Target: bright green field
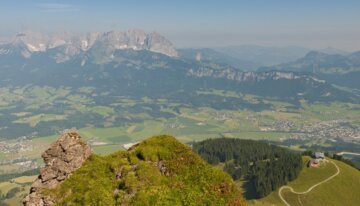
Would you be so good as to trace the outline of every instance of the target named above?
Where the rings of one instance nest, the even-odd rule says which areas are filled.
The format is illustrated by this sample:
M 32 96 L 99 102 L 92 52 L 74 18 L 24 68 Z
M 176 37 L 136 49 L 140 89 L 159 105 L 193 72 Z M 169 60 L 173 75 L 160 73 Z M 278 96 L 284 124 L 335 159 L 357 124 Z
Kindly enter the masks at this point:
M 19 119 L 13 122 L 15 123 L 19 123 L 28 124 L 32 127 L 34 127 L 39 123 L 43 121 L 44 122 L 51 121 L 55 121 L 64 120 L 68 117 L 66 115 L 62 115 L 48 114 L 38 114 L 40 115 L 36 115 Z

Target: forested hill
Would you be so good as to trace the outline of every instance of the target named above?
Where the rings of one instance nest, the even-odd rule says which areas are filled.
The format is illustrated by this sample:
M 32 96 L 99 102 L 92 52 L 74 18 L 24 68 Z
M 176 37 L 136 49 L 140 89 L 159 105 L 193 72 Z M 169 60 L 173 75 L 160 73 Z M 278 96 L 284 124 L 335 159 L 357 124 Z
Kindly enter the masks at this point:
M 296 179 L 302 167 L 301 155 L 292 152 L 283 148 L 263 142 L 248 140 L 224 138 L 219 139 L 211 139 L 200 142 L 193 145 L 193 149 L 202 157 L 211 164 L 225 163 L 224 170 L 232 176 L 235 180 L 244 177 L 252 183 L 255 189 L 257 197 L 264 197 L 272 191 L 287 183 L 289 181 Z

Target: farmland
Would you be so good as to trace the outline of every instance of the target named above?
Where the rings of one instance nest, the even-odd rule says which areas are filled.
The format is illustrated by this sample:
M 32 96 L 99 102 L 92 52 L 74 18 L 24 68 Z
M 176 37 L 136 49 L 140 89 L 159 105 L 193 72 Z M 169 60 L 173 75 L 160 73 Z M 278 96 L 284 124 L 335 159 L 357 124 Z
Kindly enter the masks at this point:
M 138 141 L 147 137 L 159 134 L 168 134 L 176 136 L 182 142 L 198 141 L 209 138 L 229 137 L 270 141 L 296 150 L 317 149 L 325 148 L 334 151 L 358 151 L 358 145 L 360 108 L 355 104 L 337 102 L 327 103 L 310 103 L 304 100 L 298 105 L 288 102 L 230 91 L 211 89 L 197 91 L 198 99 L 203 101 L 203 105 L 197 106 L 180 102 L 175 99 L 142 97 L 114 96 L 105 91 L 98 91 L 93 87 L 81 87 L 76 90 L 69 87 L 56 87 L 26 85 L 22 87 L 1 87 L 0 100 L 1 125 L 0 130 L 0 173 L 17 172 L 41 166 L 42 162 L 39 154 L 65 129 L 76 128 L 82 136 L 93 148 L 96 153 L 105 154 L 122 149 L 122 144 Z M 231 106 L 226 106 L 237 102 L 243 102 L 239 108 L 235 109 Z M 224 106 L 217 105 L 219 99 L 223 102 Z M 263 105 L 262 109 L 258 109 L 258 105 Z

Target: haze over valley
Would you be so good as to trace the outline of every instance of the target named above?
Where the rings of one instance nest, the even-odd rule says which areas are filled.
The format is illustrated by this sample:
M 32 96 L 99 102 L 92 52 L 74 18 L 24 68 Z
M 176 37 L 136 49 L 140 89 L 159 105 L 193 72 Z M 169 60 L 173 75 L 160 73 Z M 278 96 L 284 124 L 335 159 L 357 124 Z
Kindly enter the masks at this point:
M 323 201 L 329 205 L 358 205 L 360 184 L 360 46 L 357 39 L 350 38 L 358 32 L 344 26 L 342 35 L 353 45 L 340 38 L 335 41 L 340 34 L 337 30 L 321 39 L 317 32 L 329 30 L 313 12 L 322 10 L 316 2 L 308 14 L 316 19 L 313 23 L 325 27 L 316 29 L 306 23 L 275 18 L 268 21 L 275 29 L 259 33 L 261 19 L 267 17 L 269 11 L 248 21 L 254 23 L 253 27 L 238 22 L 238 28 L 246 27 L 243 33 L 235 27 L 224 27 L 234 21 L 228 15 L 243 23 L 237 12 L 243 9 L 238 3 L 219 4 L 211 1 L 207 5 L 209 11 L 202 11 L 203 17 L 191 11 L 186 18 L 176 13 L 184 10 L 185 4 L 164 5 L 156 1 L 154 5 L 136 4 L 139 12 L 148 7 L 174 18 L 184 18 L 178 29 L 170 26 L 168 20 L 158 18 L 153 12 L 147 18 L 127 18 L 134 15 L 128 11 L 118 14 L 106 3 L 98 5 L 100 10 L 95 12 L 95 4 L 64 2 L 30 6 L 29 14 L 38 10 L 50 19 L 40 19 L 34 14 L 30 15 L 33 20 L 27 27 L 17 30 L 14 25 L 19 23 L 14 20 L 5 21 L 0 34 L 0 203 L 6 205 L 102 205 L 191 205 L 197 203 L 214 205 L 319 205 Z M 123 16 L 128 22 L 110 29 L 105 25 L 106 15 Z M 90 11 L 99 16 L 92 29 L 83 19 Z M 202 26 L 207 35 L 195 28 L 203 22 L 206 16 L 211 20 L 218 15 L 217 21 Z M 333 22 L 336 26 L 356 14 L 346 5 L 350 13 Z M 280 25 L 299 25 L 299 34 L 292 33 Z M 78 16 L 67 27 L 63 22 L 68 16 Z M 302 16 L 296 13 L 292 15 L 280 9 L 279 16 Z M 327 11 L 338 11 L 333 3 L 328 3 Z M 47 29 L 39 23 L 58 22 L 58 27 L 48 23 Z M 211 13 L 216 5 L 222 15 Z M 334 191 L 346 194 L 342 197 L 334 197 Z M 244 8 L 254 7 L 255 3 L 244 3 Z M 15 8 L 11 3 L 4 3 L 4 8 Z M 134 11 L 134 3 L 123 3 Z M 250 38 L 245 31 L 258 34 Z M 200 9 L 199 3 L 194 3 L 192 8 Z M 314 32 L 309 38 L 308 33 L 312 27 Z M 280 41 L 283 31 L 288 35 Z M 294 5 L 283 3 L 293 10 Z M 229 33 L 238 38 L 229 38 Z M 174 10 L 175 5 L 181 10 Z M 246 11 L 243 15 L 250 16 Z

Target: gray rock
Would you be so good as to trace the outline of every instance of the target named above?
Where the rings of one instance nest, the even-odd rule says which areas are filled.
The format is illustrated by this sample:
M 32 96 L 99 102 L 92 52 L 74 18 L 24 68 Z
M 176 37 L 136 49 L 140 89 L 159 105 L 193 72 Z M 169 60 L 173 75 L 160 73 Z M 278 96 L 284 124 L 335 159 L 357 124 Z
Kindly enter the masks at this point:
M 30 58 L 35 53 L 52 51 L 48 54 L 58 63 L 65 62 L 77 57 L 82 58 L 84 57 L 84 63 L 86 62 L 85 53 L 89 51 L 92 54 L 100 55 L 100 59 L 112 56 L 116 50 L 122 49 L 143 50 L 147 50 L 167 55 L 173 57 L 178 56 L 177 52 L 172 43 L 164 37 L 157 33 L 147 33 L 142 30 L 136 29 L 123 32 L 119 31 L 112 31 L 103 33 L 93 32 L 80 35 L 71 34 L 65 32 L 49 35 L 27 31 L 28 32 L 19 33 L 9 41 L 2 43 L 10 45 L 10 49 L 2 49 L 8 53 L 20 53 L 25 58 Z M 105 62 L 111 61 L 111 58 L 106 60 Z
M 91 148 L 82 141 L 80 136 L 76 132 L 72 131 L 67 131 L 55 142 L 51 144 L 50 148 L 45 151 L 42 155 L 45 163 L 45 167 L 40 170 L 40 174 L 38 178 L 34 181 L 30 190 L 30 194 L 26 196 L 23 203 L 27 206 L 46 206 L 53 205 L 54 201 L 51 197 L 45 196 L 41 194 L 41 190 L 46 189 L 52 189 L 58 186 L 61 182 L 65 180 L 76 170 L 82 166 L 85 161 L 92 153 Z

